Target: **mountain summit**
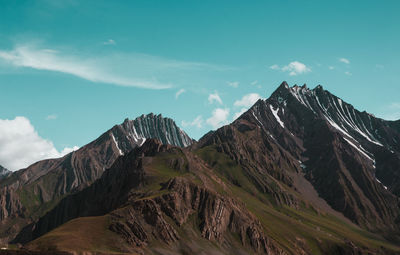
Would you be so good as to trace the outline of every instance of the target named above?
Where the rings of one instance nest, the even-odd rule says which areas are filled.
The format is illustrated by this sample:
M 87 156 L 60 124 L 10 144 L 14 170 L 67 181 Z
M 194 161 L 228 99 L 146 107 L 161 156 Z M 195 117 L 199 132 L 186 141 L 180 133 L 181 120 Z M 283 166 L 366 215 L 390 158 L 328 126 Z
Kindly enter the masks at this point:
M 270 254 L 400 254 L 400 248 L 400 177 L 400 132 L 398 122 L 385 121 L 365 112 L 361 112 L 320 86 L 310 89 L 305 85 L 291 87 L 284 81 L 267 100 L 261 99 L 232 123 L 208 133 L 197 142 L 191 139 L 170 120 L 154 114 L 143 115 L 134 120 L 126 120 L 110 129 L 93 142 L 60 159 L 39 162 L 2 180 L 0 231 L 3 241 L 22 244 L 28 250 L 41 252 L 49 250 L 82 254 Z

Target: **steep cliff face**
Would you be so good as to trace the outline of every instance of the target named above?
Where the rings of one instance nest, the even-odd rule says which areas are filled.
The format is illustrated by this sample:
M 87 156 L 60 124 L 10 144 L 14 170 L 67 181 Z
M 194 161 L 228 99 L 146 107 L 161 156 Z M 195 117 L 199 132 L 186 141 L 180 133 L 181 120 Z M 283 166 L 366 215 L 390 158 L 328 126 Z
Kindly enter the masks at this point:
M 105 169 L 110 167 L 118 157 L 143 144 L 146 139 L 156 138 L 166 143 L 183 147 L 192 144 L 193 140 L 176 125 L 174 121 L 168 118 L 164 118 L 160 115 L 149 114 L 141 116 L 134 120 L 125 120 L 121 125 L 117 125 L 103 134 L 99 138 L 62 158 L 45 160 L 38 162 L 7 177 L 0 180 L 0 238 L 5 241 L 12 237 L 18 227 L 27 224 L 41 215 L 56 204 L 60 198 L 69 193 L 83 189 L 99 178 L 103 173 Z M 13 222 L 9 217 L 18 218 L 18 225 L 11 225 L 6 222 Z

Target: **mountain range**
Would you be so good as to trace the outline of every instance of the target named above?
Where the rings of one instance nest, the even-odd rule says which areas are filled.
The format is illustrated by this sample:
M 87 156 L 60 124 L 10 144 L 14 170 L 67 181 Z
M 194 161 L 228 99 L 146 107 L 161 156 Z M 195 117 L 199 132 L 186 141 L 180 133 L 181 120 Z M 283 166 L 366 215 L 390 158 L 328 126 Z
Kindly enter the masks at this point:
M 400 254 L 400 121 L 386 121 L 366 112 L 361 112 L 320 86 L 310 89 L 305 86 L 290 86 L 284 81 L 268 99 L 260 99 L 247 111 L 230 124 L 208 133 L 195 142 L 171 120 L 160 115 L 148 114 L 115 126 L 87 145 L 61 158 L 44 160 L 6 176 L 0 180 L 0 237 L 4 247 L 11 247 L 6 252 L 15 247 L 23 247 L 14 251 L 19 253 L 36 252 L 55 254 L 65 252 L 75 254 Z

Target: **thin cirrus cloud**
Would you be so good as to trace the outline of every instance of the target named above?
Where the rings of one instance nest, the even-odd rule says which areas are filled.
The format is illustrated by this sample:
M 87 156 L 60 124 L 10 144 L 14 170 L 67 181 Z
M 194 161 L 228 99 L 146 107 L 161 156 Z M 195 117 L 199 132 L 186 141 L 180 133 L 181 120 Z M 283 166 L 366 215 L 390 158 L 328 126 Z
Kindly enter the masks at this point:
M 288 72 L 290 76 L 295 76 L 300 74 L 304 74 L 310 72 L 311 72 L 311 68 L 307 66 L 303 63 L 298 61 L 292 61 L 294 62 L 290 62 L 288 65 L 281 67 L 279 65 L 275 64 L 271 66 L 270 65 L 270 69 L 275 70 L 279 70 L 284 72 Z
M 68 74 L 93 82 L 110 84 L 119 86 L 134 87 L 149 89 L 165 89 L 173 87 L 173 81 L 183 76 L 183 74 L 194 75 L 204 72 L 221 71 L 230 70 L 230 67 L 220 66 L 204 63 L 188 62 L 169 59 L 144 54 L 126 53 L 116 53 L 93 57 L 80 57 L 85 54 L 74 55 L 66 53 L 62 51 L 47 48 L 41 48 L 34 44 L 16 45 L 12 50 L 0 50 L 0 62 L 15 67 L 58 72 Z
M 127 86 L 151 89 L 163 89 L 171 87 L 172 85 L 160 83 L 156 81 L 150 81 L 134 78 L 127 75 L 117 74 L 98 64 L 96 64 L 96 59 L 81 59 L 75 56 L 67 56 L 62 54 L 58 51 L 50 49 L 39 49 L 29 46 L 18 46 L 10 51 L 0 51 L 0 59 L 16 67 L 25 67 L 40 70 L 54 71 L 73 75 L 92 82 L 96 82 L 112 84 L 120 86 Z
M 228 86 L 235 88 L 237 88 L 239 86 L 239 82 L 238 81 L 235 81 L 231 82 L 227 82 Z
M 51 114 L 47 116 L 46 115 L 46 120 L 54 120 L 58 118 L 59 117 L 55 114 Z
M 193 121 L 182 121 L 182 126 L 184 127 L 188 127 L 192 126 L 193 128 L 193 126 L 198 128 L 202 128 L 203 124 L 204 121 L 202 116 L 201 115 L 197 116 Z
M 219 92 L 215 92 L 215 93 L 209 95 L 208 100 L 209 103 L 211 104 L 215 102 L 220 103 L 218 104 L 222 104 L 223 103 L 221 98 L 218 93 Z
M 117 43 L 112 39 L 110 39 L 104 42 L 102 43 L 105 45 L 114 45 Z
M 350 64 L 350 61 L 346 58 L 339 58 L 339 61 L 346 64 Z
M 178 90 L 175 94 L 175 98 L 178 99 L 180 95 L 181 95 L 187 91 L 185 89 L 182 89 Z
M 52 142 L 39 136 L 39 135 L 27 117 L 19 116 L 12 119 L 0 119 L 0 164 L 10 170 L 13 171 L 27 167 L 31 164 L 40 160 L 60 157 L 80 148 L 76 146 L 70 147 L 66 147 L 60 152 L 55 148 Z

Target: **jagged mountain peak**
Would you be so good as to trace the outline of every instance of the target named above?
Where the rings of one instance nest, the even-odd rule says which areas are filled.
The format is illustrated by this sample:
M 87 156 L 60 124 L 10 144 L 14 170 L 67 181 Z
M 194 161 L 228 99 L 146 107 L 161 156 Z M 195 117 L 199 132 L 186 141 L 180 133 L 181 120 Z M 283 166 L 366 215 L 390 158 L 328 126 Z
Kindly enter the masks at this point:
M 286 121 L 281 122 L 281 119 L 285 119 L 285 108 L 300 109 L 311 114 L 316 118 L 324 119 L 335 129 L 346 137 L 355 140 L 365 139 L 369 142 L 380 146 L 393 143 L 389 137 L 384 137 L 384 131 L 382 125 L 387 126 L 381 120 L 366 112 L 361 112 L 356 109 L 350 104 L 344 101 L 319 85 L 313 89 L 309 89 L 306 85 L 301 86 L 295 85 L 291 87 L 284 81 L 265 103 L 272 105 L 275 111 L 274 115 L 281 125 Z M 288 115 L 290 111 L 286 110 Z
M 274 139 L 281 136 L 285 133 L 293 137 L 303 137 L 306 127 L 315 123 L 324 122 L 326 126 L 339 136 L 341 141 L 351 148 L 368 162 L 371 168 L 375 169 L 383 177 L 383 171 L 379 172 L 380 168 L 376 166 L 376 161 L 378 157 L 376 151 L 380 153 L 390 154 L 394 157 L 396 151 L 400 151 L 400 147 L 396 138 L 400 134 L 398 126 L 395 122 L 386 121 L 376 117 L 366 111 L 360 112 L 350 104 L 341 99 L 319 85 L 313 89 L 309 89 L 304 85 L 300 87 L 296 85 L 289 87 L 285 81 L 278 88 L 269 98 L 255 104 L 244 118 L 253 119 L 253 123 L 266 131 L 267 135 Z M 386 184 L 395 183 L 395 181 L 389 180 L 385 180 Z
M 149 138 L 154 138 L 159 140 L 165 144 L 175 145 L 181 147 L 186 147 L 190 145 L 194 142 L 183 130 L 178 127 L 173 119 L 164 117 L 160 114 L 148 113 L 150 114 L 143 114 L 133 120 L 125 119 L 123 123 L 114 127 L 111 131 L 111 134 L 117 146 L 121 151 L 125 151 L 124 148 L 127 147 L 131 148 L 133 146 L 127 146 L 119 141 L 128 140 L 128 143 L 133 143 L 140 146 Z

